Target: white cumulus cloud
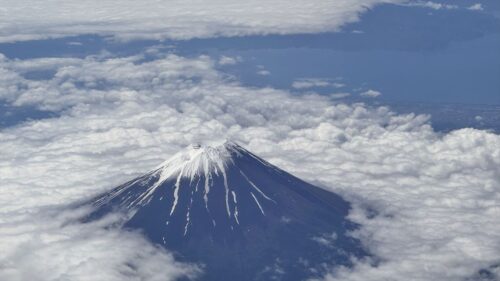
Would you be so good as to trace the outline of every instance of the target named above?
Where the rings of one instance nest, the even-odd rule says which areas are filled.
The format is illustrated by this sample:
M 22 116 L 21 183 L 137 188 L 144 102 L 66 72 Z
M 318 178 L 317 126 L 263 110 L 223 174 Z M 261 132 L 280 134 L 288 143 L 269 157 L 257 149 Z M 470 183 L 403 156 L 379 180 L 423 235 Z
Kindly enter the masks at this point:
M 260 0 L 245 1 L 225 0 L 166 0 L 162 1 L 150 0 L 136 1 L 98 0 L 49 0 L 45 1 L 25 0 L 1 0 L 0 5 L 0 42 L 6 42 L 68 36 L 83 34 L 93 34 L 108 35 L 121 40 L 138 39 L 183 39 L 222 36 L 236 36 L 260 34 L 277 34 L 310 33 L 336 31 L 344 24 L 357 21 L 360 14 L 377 4 L 398 2 L 402 0 L 331 0 L 327 1 L 285 0 L 266 1 Z
M 500 136 L 491 132 L 466 128 L 445 134 L 435 132 L 428 122 L 428 116 L 409 114 L 399 116 L 386 107 L 369 107 L 361 103 L 349 104 L 338 103 L 328 97 L 311 94 L 299 95 L 271 88 L 247 88 L 216 70 L 217 62 L 206 56 L 194 58 L 158 54 L 157 59 L 143 60 L 141 55 L 126 57 L 91 56 L 83 59 L 56 59 L 12 60 L 2 57 L 0 61 L 0 99 L 19 106 L 28 105 L 58 112 L 58 117 L 27 122 L 0 130 L 0 246 L 0 277 L 10 280 L 32 280 L 30 271 L 34 268 L 39 280 L 58 280 L 52 276 L 63 276 L 76 281 L 101 271 L 110 280 L 121 278 L 120 271 L 129 260 L 137 261 L 135 274 L 145 280 L 155 280 L 150 273 L 163 269 L 148 261 L 160 259 L 169 277 L 197 273 L 196 268 L 183 264 L 179 267 L 168 253 L 149 245 L 139 236 L 114 230 L 107 232 L 98 226 L 62 225 L 64 219 L 52 216 L 53 223 L 39 210 L 56 208 L 113 187 L 151 169 L 176 152 L 191 143 L 215 141 L 229 137 L 266 159 L 304 179 L 341 194 L 354 203 L 350 218 L 363 225 L 355 234 L 379 260 L 377 267 L 360 261 L 353 269 L 332 268 L 327 280 L 462 280 L 500 262 L 500 159 Z M 24 74 L 31 68 L 50 69 L 56 74 L 44 80 L 28 80 Z M 108 247 L 121 252 L 111 259 Z
M 76 213 L 66 210 L 53 210 L 41 213 L 31 213 L 26 208 L 26 213 L 10 217 L 8 221 L 3 220 L 3 212 L 0 233 L 0 249 L 0 280 L 19 281 L 37 280 L 42 281 L 65 280 L 85 281 L 89 280 L 104 281 L 119 281 L 146 280 L 157 281 L 176 280 L 180 277 L 197 277 L 201 271 L 199 267 L 176 262 L 173 257 L 162 249 L 152 245 L 138 234 L 110 229 L 105 230 L 102 225 L 91 224 L 85 225 L 73 223 L 83 213 Z

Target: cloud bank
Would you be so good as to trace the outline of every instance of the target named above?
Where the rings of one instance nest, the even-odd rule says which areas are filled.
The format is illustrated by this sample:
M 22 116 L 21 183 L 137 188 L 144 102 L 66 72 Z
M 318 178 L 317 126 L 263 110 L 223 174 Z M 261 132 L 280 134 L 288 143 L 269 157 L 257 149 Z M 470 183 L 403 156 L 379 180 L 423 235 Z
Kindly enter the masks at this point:
M 67 210 L 51 210 L 40 215 L 29 212 L 9 218 L 8 222 L 2 220 L 6 214 L 2 214 L 2 219 L 0 231 L 2 253 L 0 253 L 0 279 L 12 281 L 31 280 L 49 281 L 58 280 L 71 280 L 82 281 L 93 280 L 104 281 L 153 280 L 157 281 L 174 280 L 184 276 L 195 277 L 200 273 L 200 268 L 176 262 L 172 256 L 161 249 L 154 246 L 137 234 L 114 230 L 105 230 L 102 225 L 88 225 L 70 224 L 62 226 L 60 222 L 75 221 L 77 213 L 68 214 Z
M 32 0 L 1 0 L 0 5 L 0 42 L 9 42 L 70 36 L 84 34 L 96 34 L 108 36 L 121 40 L 140 39 L 185 39 L 207 37 L 327 32 L 336 31 L 344 24 L 357 21 L 360 14 L 380 3 L 398 3 L 402 0 L 337 0 L 323 1 L 289 0 L 268 1 L 258 0 L 249 1 L 219 0 L 206 1 L 198 0 L 170 0 L 158 1 L 154 0 L 134 1 L 98 0 L 76 1 L 50 0 L 41 2 Z
M 408 114 L 399 116 L 386 107 L 368 107 L 362 104 L 343 104 L 314 94 L 298 95 L 270 88 L 247 88 L 217 70 L 218 61 L 205 56 L 193 58 L 159 54 L 156 58 L 146 60 L 140 55 L 128 57 L 89 56 L 83 59 L 52 59 L 18 60 L 0 58 L 0 98 L 17 106 L 28 105 L 57 112 L 60 117 L 26 122 L 0 131 L 0 244 L 0 278 L 11 280 L 33 280 L 29 272 L 34 267 L 41 280 L 81 280 L 100 271 L 111 280 L 120 278 L 124 265 L 137 260 L 134 274 L 146 280 L 156 280 L 149 273 L 165 269 L 161 276 L 168 278 L 198 272 L 190 265 L 177 265 L 170 255 L 146 243 L 137 235 L 111 230 L 107 232 L 99 226 L 64 225 L 65 219 L 51 216 L 52 222 L 38 210 L 52 209 L 113 187 L 150 169 L 190 143 L 219 141 L 224 138 L 231 138 L 273 163 L 305 179 L 342 194 L 355 204 L 350 218 L 364 226 L 355 233 L 379 260 L 377 265 L 360 262 L 353 269 L 333 268 L 325 280 L 463 280 L 500 262 L 500 191 L 500 136 L 487 131 L 463 129 L 444 134 L 436 133 L 428 123 L 428 116 Z M 55 74 L 46 80 L 28 80 L 29 69 L 52 70 Z M 144 249 L 138 259 L 135 249 Z M 110 250 L 121 251 L 117 258 Z M 161 267 L 151 260 L 166 265 Z

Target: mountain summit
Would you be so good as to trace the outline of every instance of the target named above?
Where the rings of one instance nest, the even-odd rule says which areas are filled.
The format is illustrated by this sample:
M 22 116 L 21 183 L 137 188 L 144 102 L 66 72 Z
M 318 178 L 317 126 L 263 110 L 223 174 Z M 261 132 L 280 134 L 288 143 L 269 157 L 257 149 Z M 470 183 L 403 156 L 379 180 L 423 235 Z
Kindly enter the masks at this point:
M 337 265 L 350 265 L 352 257 L 366 256 L 358 241 L 348 236 L 348 232 L 354 229 L 355 225 L 346 219 L 350 205 L 339 196 L 307 183 L 270 164 L 233 142 L 228 142 L 216 147 L 194 145 L 177 154 L 154 170 L 93 199 L 89 203 L 95 208 L 86 220 L 97 219 L 109 213 L 119 211 L 128 213 L 123 228 L 139 230 L 150 240 L 173 252 L 178 260 L 204 264 L 204 274 L 199 280 L 229 280 L 302 280 L 320 275 L 329 267 Z

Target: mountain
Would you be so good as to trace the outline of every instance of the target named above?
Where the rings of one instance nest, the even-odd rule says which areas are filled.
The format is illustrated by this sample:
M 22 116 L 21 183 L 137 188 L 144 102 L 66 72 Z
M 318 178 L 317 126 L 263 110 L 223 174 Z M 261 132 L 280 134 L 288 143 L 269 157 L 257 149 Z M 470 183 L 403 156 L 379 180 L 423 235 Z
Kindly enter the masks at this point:
M 112 212 L 125 212 L 129 215 L 122 225 L 126 229 L 139 230 L 151 241 L 173 252 L 178 260 L 204 264 L 204 275 L 199 279 L 212 281 L 229 280 L 301 280 L 318 276 L 333 265 L 351 265 L 351 257 L 361 257 L 366 255 L 359 242 L 347 234 L 357 226 L 345 218 L 351 206 L 339 196 L 301 180 L 265 161 L 233 142 L 228 142 L 216 147 L 193 146 L 177 154 L 156 169 L 86 202 L 94 207 L 94 211 L 87 217 L 86 221 L 98 219 Z

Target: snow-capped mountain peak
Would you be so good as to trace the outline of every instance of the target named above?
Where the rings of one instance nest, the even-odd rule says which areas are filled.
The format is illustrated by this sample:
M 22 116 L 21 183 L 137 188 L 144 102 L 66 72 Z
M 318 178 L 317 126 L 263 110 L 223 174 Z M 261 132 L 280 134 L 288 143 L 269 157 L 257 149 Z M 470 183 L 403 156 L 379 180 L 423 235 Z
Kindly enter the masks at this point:
M 151 241 L 175 252 L 181 260 L 200 262 L 206 264 L 206 276 L 201 280 L 275 280 L 273 273 L 265 269 L 274 266 L 282 268 L 287 272 L 279 280 L 303 280 L 320 273 L 325 263 L 348 265 L 352 257 L 365 255 L 359 243 L 347 234 L 356 226 L 346 219 L 350 205 L 337 195 L 309 184 L 272 165 L 233 142 L 228 141 L 221 145 L 215 146 L 194 145 L 178 153 L 154 170 L 93 199 L 89 202 L 96 210 L 88 216 L 88 220 L 96 219 L 111 212 L 120 211 L 128 213 L 124 228 L 141 230 Z M 339 251 L 328 251 L 313 237 L 336 237 L 332 244 Z
M 181 180 L 186 179 L 191 183 L 196 179 L 203 178 L 204 190 L 203 199 L 208 210 L 208 195 L 210 191 L 210 181 L 215 177 L 222 176 L 224 181 L 224 189 L 226 193 L 226 210 L 229 217 L 234 216 L 237 223 L 238 222 L 237 213 L 235 214 L 231 211 L 229 204 L 230 196 L 235 203 L 237 201 L 236 193 L 230 189 L 227 183 L 227 174 L 226 170 L 230 164 L 234 164 L 233 157 L 237 157 L 246 152 L 244 149 L 232 141 L 227 140 L 223 143 L 215 146 L 194 144 L 176 154 L 169 159 L 157 167 L 155 174 L 158 179 L 136 202 L 143 204 L 149 201 L 156 190 L 165 182 L 169 180 L 175 180 L 174 201 L 170 213 L 171 216 L 177 207 L 179 189 L 181 188 L 180 184 Z
M 204 146 L 197 144 L 192 144 L 186 149 L 176 154 L 172 157 L 158 166 L 158 170 L 160 170 L 160 179 L 164 181 L 172 177 L 177 176 L 189 178 L 192 180 L 197 176 L 202 175 L 207 176 L 211 173 L 219 174 L 220 173 L 224 173 L 227 166 L 227 163 L 232 161 L 232 154 L 238 153 L 238 145 L 228 140 L 222 144 L 215 146 Z

